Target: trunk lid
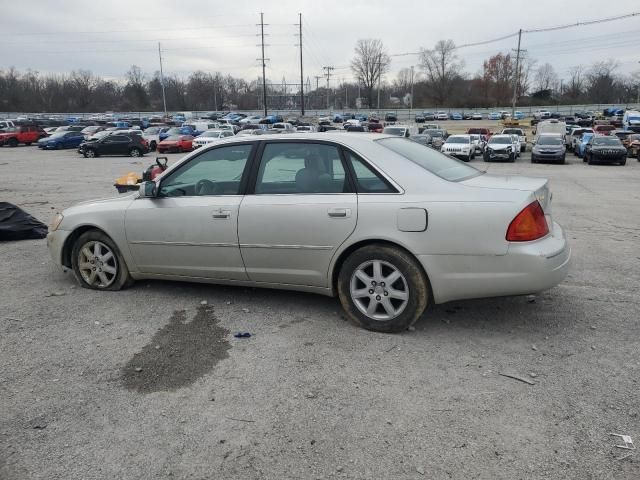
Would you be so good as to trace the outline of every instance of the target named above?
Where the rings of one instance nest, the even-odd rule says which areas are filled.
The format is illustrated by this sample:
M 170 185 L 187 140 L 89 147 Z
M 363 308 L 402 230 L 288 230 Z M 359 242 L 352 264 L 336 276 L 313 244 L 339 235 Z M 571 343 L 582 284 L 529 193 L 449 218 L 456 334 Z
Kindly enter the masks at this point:
M 551 211 L 551 193 L 549 187 L 549 180 L 545 178 L 528 177 L 515 175 L 513 176 L 484 174 L 465 180 L 461 183 L 467 186 L 482 188 L 512 190 L 525 191 L 533 193 L 546 214 L 550 215 Z

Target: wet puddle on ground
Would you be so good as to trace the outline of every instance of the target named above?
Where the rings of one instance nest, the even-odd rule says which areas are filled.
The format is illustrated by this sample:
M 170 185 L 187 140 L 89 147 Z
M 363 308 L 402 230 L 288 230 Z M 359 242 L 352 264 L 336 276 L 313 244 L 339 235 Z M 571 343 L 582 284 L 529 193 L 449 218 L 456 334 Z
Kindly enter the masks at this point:
M 199 378 L 208 373 L 222 360 L 228 357 L 228 351 L 231 346 L 227 340 L 228 330 L 219 325 L 219 321 L 215 316 L 213 306 L 201 305 L 192 320 L 188 320 L 186 310 L 175 311 L 168 324 L 157 331 L 150 343 L 139 352 L 135 354 L 122 370 L 122 382 L 127 389 L 143 393 L 175 390 L 192 384 Z

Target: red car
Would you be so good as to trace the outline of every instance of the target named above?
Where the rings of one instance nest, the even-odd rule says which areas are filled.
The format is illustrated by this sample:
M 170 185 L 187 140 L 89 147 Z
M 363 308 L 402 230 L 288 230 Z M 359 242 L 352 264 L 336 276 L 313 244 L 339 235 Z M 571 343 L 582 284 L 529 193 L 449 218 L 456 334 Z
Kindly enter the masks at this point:
M 612 125 L 595 125 L 593 128 L 595 134 L 598 135 L 603 135 L 608 136 L 617 128 Z
M 484 136 L 488 140 L 494 134 L 487 128 L 469 128 L 466 133 L 469 134 L 474 134 Z
M 182 152 L 193 151 L 192 142 L 194 137 L 190 135 L 177 135 L 169 137 L 157 144 L 156 148 L 158 153 L 177 152 Z
M 34 126 L 21 126 L 19 127 L 13 127 L 5 130 L 4 132 L 0 133 L 0 146 L 7 145 L 11 147 L 15 147 L 22 143 L 28 146 L 32 143 L 36 143 L 39 139 L 48 136 L 42 128 Z
M 380 133 L 382 132 L 384 128 L 382 124 L 378 122 L 369 122 L 367 126 L 369 132 Z

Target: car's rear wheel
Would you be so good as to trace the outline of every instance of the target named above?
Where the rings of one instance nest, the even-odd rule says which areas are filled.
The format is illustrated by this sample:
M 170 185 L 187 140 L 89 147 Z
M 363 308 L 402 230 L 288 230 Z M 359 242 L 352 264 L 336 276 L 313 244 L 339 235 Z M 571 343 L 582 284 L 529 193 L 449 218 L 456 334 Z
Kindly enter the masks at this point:
M 78 281 L 82 287 L 92 289 L 113 291 L 128 287 L 133 283 L 125 262 L 119 250 L 113 241 L 105 234 L 97 230 L 89 230 L 81 235 L 73 245 L 71 257 L 73 270 Z
M 132 157 L 140 157 L 142 153 L 140 149 L 136 148 L 131 148 L 129 151 L 129 155 Z
M 157 145 L 155 141 L 152 141 L 149 146 L 149 147 L 151 151 L 155 151 Z
M 57 143 L 55 146 L 55 149 L 58 150 L 62 149 L 62 145 L 61 143 Z
M 25 142 L 26 147 L 27 146 L 29 146 L 33 143 L 31 142 Z
M 424 311 L 428 303 L 429 295 L 427 280 L 418 263 L 411 255 L 402 250 L 384 245 L 368 245 L 352 253 L 343 263 L 338 279 L 338 292 L 341 303 L 350 320 L 355 324 L 369 330 L 390 333 L 402 331 L 413 325 Z
M 589 165 L 593 165 L 595 162 L 592 155 L 589 155 L 588 158 L 585 154 L 585 158 L 588 164 Z
M 626 165 L 627 158 L 625 157 L 621 160 L 620 165 L 622 165 L 622 166 Z
M 17 147 L 19 142 L 18 141 L 16 138 L 10 138 L 7 143 L 9 147 Z

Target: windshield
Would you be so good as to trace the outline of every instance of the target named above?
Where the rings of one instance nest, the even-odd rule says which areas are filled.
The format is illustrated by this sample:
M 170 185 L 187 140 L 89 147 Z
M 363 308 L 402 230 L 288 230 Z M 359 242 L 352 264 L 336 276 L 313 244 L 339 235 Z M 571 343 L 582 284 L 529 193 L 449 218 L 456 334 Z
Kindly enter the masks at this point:
M 593 145 L 598 145 L 598 146 L 602 145 L 607 146 L 621 146 L 621 141 L 616 137 L 595 137 L 593 140 Z
M 222 132 L 216 131 L 207 131 L 209 132 L 205 132 L 199 136 L 202 137 L 212 137 L 216 138 L 220 137 L 220 133 Z
M 61 132 L 56 132 L 49 136 L 50 137 L 45 137 L 48 139 L 55 138 L 59 138 L 64 136 L 67 132 L 65 131 Z
M 628 121 L 640 121 L 640 116 L 629 116 L 628 119 Z
M 522 131 L 518 129 L 505 129 L 504 131 L 503 129 L 503 134 L 512 134 L 519 135 L 519 136 L 523 135 Z
M 452 136 L 447 139 L 446 143 L 461 144 L 468 144 L 470 141 L 468 137 L 460 136 Z
M 489 140 L 489 144 L 511 144 L 513 140 L 509 137 L 494 136 Z
M 458 181 L 482 174 L 477 169 L 443 154 L 435 150 L 416 142 L 402 138 L 387 138 L 376 141 L 381 145 L 415 163 L 430 172 L 448 181 Z
M 398 136 L 402 136 L 406 133 L 404 128 L 386 127 L 383 131 L 384 134 L 394 135 Z
M 177 127 L 173 127 L 175 128 L 170 128 L 167 132 L 166 131 L 167 135 L 173 135 L 180 134 L 182 129 Z
M 150 127 L 145 130 L 144 133 L 148 135 L 154 135 L 159 133 L 161 129 L 161 127 Z
M 538 140 L 538 145 L 559 146 L 563 145 L 564 144 L 563 140 L 559 137 L 555 136 L 551 136 L 547 137 L 541 136 Z

